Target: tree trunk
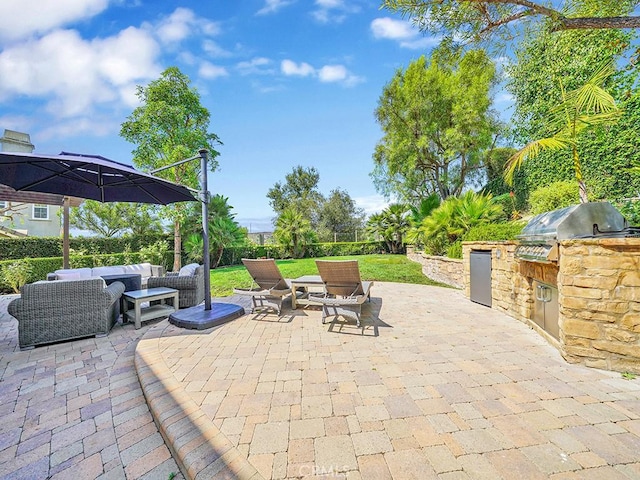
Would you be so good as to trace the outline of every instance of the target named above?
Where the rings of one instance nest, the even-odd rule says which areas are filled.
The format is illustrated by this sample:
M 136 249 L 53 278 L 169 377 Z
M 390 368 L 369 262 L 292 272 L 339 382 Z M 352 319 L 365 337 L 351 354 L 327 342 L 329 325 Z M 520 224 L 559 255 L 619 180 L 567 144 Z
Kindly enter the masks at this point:
M 640 28 L 640 17 L 634 16 L 629 16 L 625 17 L 594 17 L 572 18 L 562 18 L 555 30 L 584 29 L 631 29 Z
M 178 272 L 181 267 L 181 241 L 180 224 L 177 219 L 174 224 L 174 258 L 173 271 Z
M 583 203 L 587 203 L 589 202 L 588 197 L 586 186 L 586 185 L 583 180 L 579 181 L 579 190 L 580 202 Z

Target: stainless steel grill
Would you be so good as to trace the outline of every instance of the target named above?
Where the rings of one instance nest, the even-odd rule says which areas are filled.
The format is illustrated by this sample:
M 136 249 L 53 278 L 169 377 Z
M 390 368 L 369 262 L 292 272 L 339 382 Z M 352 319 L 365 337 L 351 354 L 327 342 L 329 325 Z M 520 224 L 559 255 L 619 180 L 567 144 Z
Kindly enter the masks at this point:
M 558 261 L 558 242 L 562 240 L 580 238 L 637 236 L 636 229 L 629 229 L 625 219 L 619 211 L 608 202 L 592 202 L 576 205 L 538 215 L 531 219 L 518 237 L 521 243 L 516 249 L 515 256 L 523 260 L 538 262 L 552 263 Z

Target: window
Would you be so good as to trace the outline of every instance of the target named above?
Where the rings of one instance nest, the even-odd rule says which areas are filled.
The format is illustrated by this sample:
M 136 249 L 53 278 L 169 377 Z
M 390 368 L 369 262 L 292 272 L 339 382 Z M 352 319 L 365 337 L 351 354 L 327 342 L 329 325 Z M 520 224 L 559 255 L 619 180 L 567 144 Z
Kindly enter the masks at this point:
M 0 201 L 0 210 L 5 209 L 7 206 L 7 202 L 5 201 Z
M 48 220 L 49 218 L 49 209 L 48 205 L 39 205 L 35 204 L 37 205 L 33 205 L 33 213 L 32 218 L 36 220 Z

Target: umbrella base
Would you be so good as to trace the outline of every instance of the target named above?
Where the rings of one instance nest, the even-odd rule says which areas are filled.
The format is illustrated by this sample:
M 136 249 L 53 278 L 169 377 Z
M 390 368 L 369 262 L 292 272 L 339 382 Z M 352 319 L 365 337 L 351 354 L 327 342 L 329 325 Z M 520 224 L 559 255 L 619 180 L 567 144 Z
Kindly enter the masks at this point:
M 226 303 L 212 303 L 212 310 L 205 310 L 203 305 L 188 308 L 176 311 L 169 316 L 169 322 L 181 328 L 202 330 L 211 328 L 228 322 L 244 315 L 245 311 L 243 307 L 238 305 Z

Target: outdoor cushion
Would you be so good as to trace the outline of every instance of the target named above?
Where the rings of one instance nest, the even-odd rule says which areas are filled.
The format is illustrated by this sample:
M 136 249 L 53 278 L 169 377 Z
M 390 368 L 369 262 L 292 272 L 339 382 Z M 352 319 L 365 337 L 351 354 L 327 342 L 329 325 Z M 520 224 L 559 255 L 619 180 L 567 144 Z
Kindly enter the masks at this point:
M 150 263 L 139 263 L 141 264 L 127 265 L 124 266 L 125 273 L 140 274 L 142 278 L 150 277 L 153 275 L 152 271 L 152 267 Z
M 195 275 L 196 269 L 200 266 L 196 263 L 192 263 L 184 266 L 179 270 L 178 276 L 191 276 Z
M 91 268 L 78 268 L 76 269 L 64 269 L 56 270 L 55 273 L 58 277 L 58 278 L 62 279 L 61 275 L 66 277 L 64 279 L 74 279 L 91 278 Z M 72 277 L 73 274 L 76 277 Z
M 124 267 L 125 266 L 104 266 L 102 267 L 95 267 L 91 268 L 93 277 L 98 277 L 104 275 L 112 275 L 117 274 L 126 273 Z

